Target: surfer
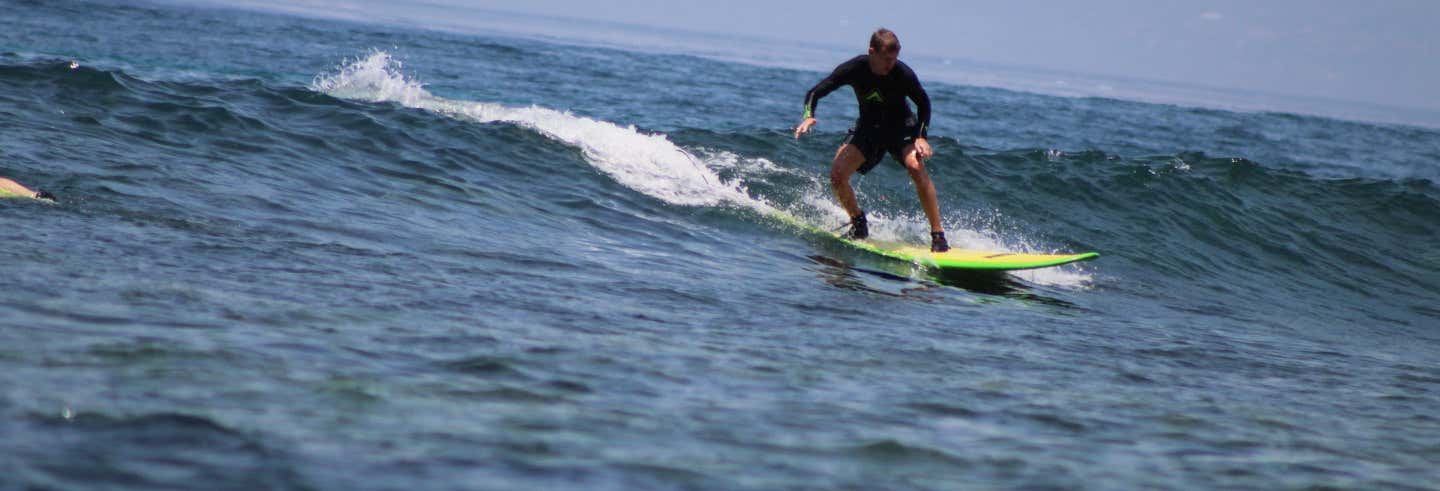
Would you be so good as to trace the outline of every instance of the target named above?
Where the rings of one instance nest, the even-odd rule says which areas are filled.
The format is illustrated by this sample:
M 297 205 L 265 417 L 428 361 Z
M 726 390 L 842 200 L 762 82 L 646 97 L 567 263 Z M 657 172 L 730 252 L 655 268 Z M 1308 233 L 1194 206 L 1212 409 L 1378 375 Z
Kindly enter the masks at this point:
M 923 162 L 933 155 L 927 136 L 931 110 L 929 98 L 912 69 L 897 59 L 901 48 L 897 36 L 890 30 L 882 28 L 872 33 L 868 53 L 843 62 L 827 77 L 814 86 L 806 95 L 802 122 L 795 130 L 795 138 L 807 133 L 817 122 L 814 111 L 819 100 L 843 85 L 851 85 L 859 106 L 859 117 L 835 154 L 830 175 L 833 189 L 841 205 L 851 217 L 849 237 L 860 239 L 868 238 L 868 225 L 864 211 L 859 206 L 849 181 L 855 172 L 867 173 L 879 163 L 887 152 L 906 169 L 913 181 L 931 229 L 931 251 L 943 252 L 949 249 L 942 227 L 936 191 Z M 905 101 L 907 97 L 915 102 L 917 112 L 912 112 Z
M 0 177 L 0 197 L 9 196 L 16 196 L 47 200 L 54 202 L 56 199 L 54 195 L 43 190 L 32 190 L 11 179 Z

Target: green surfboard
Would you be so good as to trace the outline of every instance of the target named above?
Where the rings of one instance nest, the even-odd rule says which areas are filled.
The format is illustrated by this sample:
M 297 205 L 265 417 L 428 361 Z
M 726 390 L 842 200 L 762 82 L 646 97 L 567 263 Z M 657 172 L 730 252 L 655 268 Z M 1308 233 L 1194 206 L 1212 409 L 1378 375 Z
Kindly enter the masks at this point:
M 775 214 L 781 221 L 813 233 L 825 235 L 860 250 L 891 258 L 945 271 L 1009 271 L 1050 267 L 1094 259 L 1100 256 L 1097 252 L 1090 252 L 1063 254 L 1044 254 L 952 248 L 944 253 L 932 253 L 927 246 L 871 240 L 857 240 L 844 237 L 837 233 L 811 225 L 787 214 Z

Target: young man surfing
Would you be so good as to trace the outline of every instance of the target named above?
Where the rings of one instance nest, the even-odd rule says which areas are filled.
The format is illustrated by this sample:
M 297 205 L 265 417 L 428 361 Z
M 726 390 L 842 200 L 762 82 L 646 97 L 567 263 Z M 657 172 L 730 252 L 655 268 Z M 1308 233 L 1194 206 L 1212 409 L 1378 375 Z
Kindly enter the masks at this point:
M 830 175 L 832 186 L 840 203 L 851 218 L 849 237 L 860 239 L 868 238 L 868 223 L 850 184 L 850 179 L 855 172 L 866 173 L 878 165 L 886 153 L 904 166 L 915 184 L 917 192 L 931 229 L 931 251 L 943 252 L 949 249 L 942 227 L 935 189 L 923 162 L 934 154 L 926 139 L 931 111 L 929 98 L 914 72 L 898 59 L 900 44 L 894 32 L 882 28 L 872 34 L 868 54 L 858 56 L 841 64 L 826 78 L 813 87 L 806 95 L 803 120 L 795 130 L 795 138 L 807 133 L 815 124 L 814 111 L 819 100 L 844 84 L 851 86 L 857 98 L 859 116 L 834 157 Z M 905 101 L 907 97 L 915 102 L 918 114 L 913 113 Z

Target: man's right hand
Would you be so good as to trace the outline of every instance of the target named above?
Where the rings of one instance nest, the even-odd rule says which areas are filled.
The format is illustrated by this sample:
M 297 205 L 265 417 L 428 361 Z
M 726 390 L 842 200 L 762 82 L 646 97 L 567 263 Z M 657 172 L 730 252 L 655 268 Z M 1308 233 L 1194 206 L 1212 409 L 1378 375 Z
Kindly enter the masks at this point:
M 808 133 L 812 127 L 816 124 L 817 120 L 811 116 L 810 118 L 805 118 L 795 130 L 794 136 L 798 139 L 802 135 Z

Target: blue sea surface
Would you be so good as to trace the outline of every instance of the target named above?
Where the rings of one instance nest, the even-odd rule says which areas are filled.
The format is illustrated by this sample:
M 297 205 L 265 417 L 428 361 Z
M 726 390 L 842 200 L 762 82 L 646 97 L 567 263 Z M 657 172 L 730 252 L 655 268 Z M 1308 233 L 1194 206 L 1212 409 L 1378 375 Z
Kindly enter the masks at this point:
M 57 194 L 59 203 L 0 198 L 8 279 L 0 289 L 0 489 L 1437 489 L 1440 478 L 1440 130 L 1404 114 L 1343 118 L 1252 104 L 1268 96 L 1156 85 L 1110 97 L 1049 93 L 983 67 L 916 60 L 935 107 L 930 168 L 953 246 L 1035 252 L 1100 251 L 1095 262 L 993 276 L 946 275 L 869 254 L 787 224 L 780 213 L 833 229 L 846 220 L 829 192 L 828 163 L 856 111 L 847 88 L 822 101 L 816 133 L 793 139 L 803 93 L 847 54 L 815 46 L 747 63 L 740 48 L 691 49 L 711 37 L 659 31 L 633 37 L 679 40 L 671 49 L 560 37 L 543 17 L 502 32 L 367 15 L 164 3 L 0 0 L 0 175 Z M 924 243 L 928 232 L 907 173 L 890 161 L 854 182 L 879 238 Z

